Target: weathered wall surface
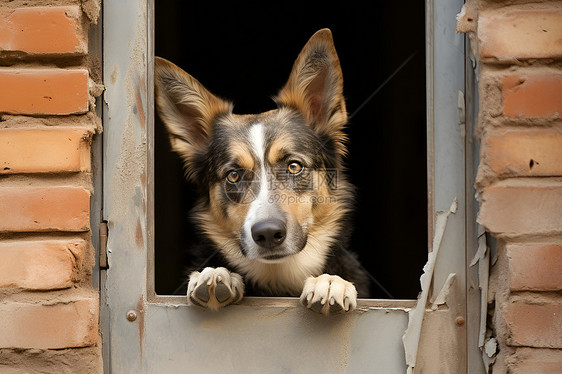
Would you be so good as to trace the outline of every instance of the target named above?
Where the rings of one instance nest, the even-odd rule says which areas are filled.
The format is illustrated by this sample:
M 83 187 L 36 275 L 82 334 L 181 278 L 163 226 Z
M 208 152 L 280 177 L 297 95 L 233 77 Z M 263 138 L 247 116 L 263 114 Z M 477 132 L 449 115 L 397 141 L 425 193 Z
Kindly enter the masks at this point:
M 562 364 L 562 51 L 562 3 L 555 1 L 492 1 L 477 0 L 468 2 L 458 21 L 458 31 L 470 33 L 471 46 L 477 58 L 479 95 L 479 129 L 481 144 L 481 162 L 476 183 L 480 194 L 481 207 L 478 220 L 497 239 L 497 260 L 491 270 L 489 294 L 489 331 L 498 343 L 493 373 L 509 373 L 520 374 L 561 372 Z
M 90 202 L 92 194 L 91 138 L 101 131 L 101 122 L 94 112 L 94 99 L 101 93 L 100 64 L 89 50 L 88 36 L 97 21 L 100 5 L 99 1 L 15 1 L 0 0 L 0 373 L 94 373 L 103 371 L 99 333 L 99 294 L 92 287 L 92 272 L 94 257 L 90 228 Z

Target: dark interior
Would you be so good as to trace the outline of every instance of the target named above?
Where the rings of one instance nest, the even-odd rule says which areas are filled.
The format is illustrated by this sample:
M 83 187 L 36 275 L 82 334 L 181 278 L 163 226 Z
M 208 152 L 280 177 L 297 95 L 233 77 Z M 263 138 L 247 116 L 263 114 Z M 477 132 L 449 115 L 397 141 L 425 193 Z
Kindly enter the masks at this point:
M 155 55 L 169 59 L 198 79 L 212 92 L 235 103 L 235 113 L 256 113 L 275 108 L 272 98 L 283 85 L 299 52 L 316 30 L 327 27 L 331 29 L 344 74 L 344 87 L 350 119 L 348 128 L 350 156 L 347 160 L 350 179 L 359 188 L 352 246 L 373 279 L 371 298 L 413 299 L 417 297 L 422 268 L 427 259 L 427 203 L 425 49 L 424 2 L 416 0 L 390 1 L 373 3 L 349 1 L 332 6 L 325 2 L 278 2 L 231 3 L 172 1 L 155 1 Z M 193 203 L 194 192 L 184 180 L 182 166 L 177 156 L 172 153 L 161 123 L 156 117 L 155 132 L 155 212 L 156 293 L 161 294 L 185 294 L 186 286 L 184 269 L 190 229 L 187 213 Z

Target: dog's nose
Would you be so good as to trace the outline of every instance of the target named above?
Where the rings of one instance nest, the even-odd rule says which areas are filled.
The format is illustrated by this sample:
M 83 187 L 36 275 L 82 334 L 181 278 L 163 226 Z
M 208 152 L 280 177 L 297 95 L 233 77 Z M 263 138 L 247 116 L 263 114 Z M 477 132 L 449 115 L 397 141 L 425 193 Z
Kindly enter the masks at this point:
M 266 248 L 270 249 L 275 247 L 281 244 L 285 240 L 286 234 L 286 225 L 281 219 L 271 218 L 266 220 L 261 221 L 255 224 L 251 228 L 251 232 L 253 240 L 260 246 Z

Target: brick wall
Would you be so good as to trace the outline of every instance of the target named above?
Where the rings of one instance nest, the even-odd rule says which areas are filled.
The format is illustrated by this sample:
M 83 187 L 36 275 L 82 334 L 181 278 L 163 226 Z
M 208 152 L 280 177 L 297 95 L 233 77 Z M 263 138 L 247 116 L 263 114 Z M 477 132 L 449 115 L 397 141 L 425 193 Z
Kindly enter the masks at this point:
M 101 342 L 99 336 L 99 293 L 92 288 L 92 270 L 94 263 L 94 249 L 91 242 L 90 221 L 90 200 L 94 191 L 92 187 L 91 148 L 93 136 L 101 131 L 101 121 L 95 114 L 94 100 L 101 90 L 99 64 L 89 50 L 88 36 L 97 21 L 99 1 L 15 1 L 0 1 L 0 373 L 28 373 L 37 372 L 68 373 L 94 373 L 102 371 Z
M 493 373 L 534 374 L 561 372 L 562 364 L 562 12 L 562 3 L 551 1 L 476 1 L 469 1 L 457 24 L 459 31 L 470 32 L 471 46 L 478 60 L 479 114 L 478 122 L 481 145 L 480 164 L 476 183 L 479 191 L 481 204 L 478 221 L 497 238 L 497 261 L 491 271 L 488 325 L 499 344 Z

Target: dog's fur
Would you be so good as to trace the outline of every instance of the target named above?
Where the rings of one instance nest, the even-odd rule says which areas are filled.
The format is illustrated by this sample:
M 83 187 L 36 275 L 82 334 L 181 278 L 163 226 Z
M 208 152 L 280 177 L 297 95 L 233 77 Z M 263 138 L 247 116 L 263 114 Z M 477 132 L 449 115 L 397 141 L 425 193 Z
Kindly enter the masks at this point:
M 214 309 L 239 301 L 245 291 L 255 295 L 278 296 L 300 296 L 304 305 L 324 314 L 353 310 L 356 305 L 357 291 L 360 296 L 368 296 L 368 279 L 354 255 L 346 247 L 350 230 L 348 225 L 353 202 L 353 188 L 347 181 L 343 172 L 346 136 L 343 131 L 347 118 L 341 69 L 330 31 L 324 28 L 313 35 L 296 60 L 287 82 L 275 99 L 278 109 L 255 115 L 234 115 L 232 104 L 213 95 L 191 76 L 170 62 L 157 57 L 155 61 L 155 89 L 158 112 L 168 131 L 172 147 L 183 160 L 188 178 L 200 188 L 200 199 L 192 213 L 200 234 L 198 249 L 191 254 L 206 268 L 191 272 L 188 288 L 188 299 L 191 304 Z

